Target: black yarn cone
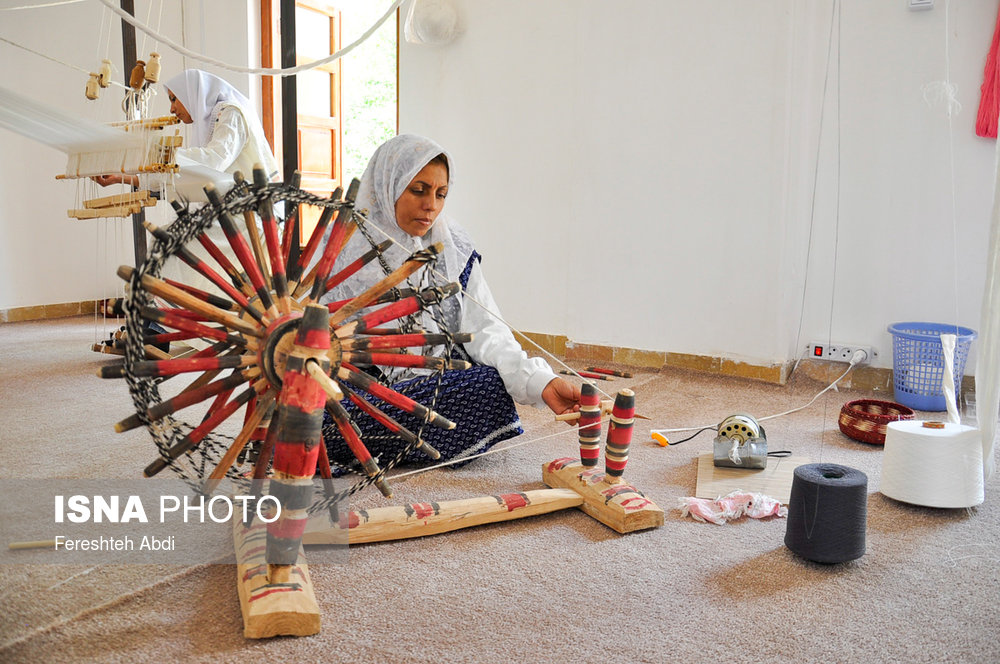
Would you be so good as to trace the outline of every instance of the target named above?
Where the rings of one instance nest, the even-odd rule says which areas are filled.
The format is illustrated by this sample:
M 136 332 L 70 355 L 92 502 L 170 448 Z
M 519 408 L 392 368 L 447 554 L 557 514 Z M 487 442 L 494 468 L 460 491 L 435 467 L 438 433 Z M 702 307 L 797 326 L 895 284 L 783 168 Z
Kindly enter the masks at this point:
M 820 463 L 802 465 L 795 469 L 788 508 L 785 544 L 791 551 L 808 560 L 827 564 L 844 562 L 860 558 L 866 552 L 867 477 L 862 471 L 836 464 Z

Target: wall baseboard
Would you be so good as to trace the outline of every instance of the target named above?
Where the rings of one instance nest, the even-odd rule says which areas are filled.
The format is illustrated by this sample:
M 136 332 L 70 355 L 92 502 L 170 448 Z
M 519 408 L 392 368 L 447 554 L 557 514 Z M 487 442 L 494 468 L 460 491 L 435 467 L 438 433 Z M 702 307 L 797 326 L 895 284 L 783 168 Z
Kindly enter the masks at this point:
M 688 369 L 727 376 L 745 378 L 784 385 L 791 376 L 792 370 L 826 384 L 831 383 L 847 369 L 846 363 L 803 359 L 795 369 L 795 361 L 765 366 L 736 361 L 727 358 L 576 343 L 563 335 L 559 335 L 525 332 L 524 335 L 549 352 L 568 361 L 605 362 L 658 370 L 668 367 Z M 893 397 L 893 372 L 891 368 L 864 366 L 857 367 L 838 384 L 841 388 L 874 391 L 879 398 L 891 401 Z M 974 391 L 974 376 L 964 376 L 961 391 L 963 395 Z
M 577 343 L 562 335 L 527 332 L 517 332 L 527 337 L 547 351 L 568 361 L 607 362 L 634 367 L 658 370 L 668 367 L 681 368 L 728 376 L 745 378 L 783 385 L 787 382 L 794 367 L 794 362 L 763 366 L 737 361 L 727 358 Z M 6 323 L 53 319 L 94 314 L 98 301 L 85 301 L 0 309 L 0 324 Z M 892 398 L 892 369 L 860 366 L 838 384 L 846 389 L 866 390 L 885 394 L 888 401 Z M 807 359 L 800 362 L 797 371 L 821 382 L 830 383 L 846 370 L 846 364 Z M 975 391 L 974 376 L 964 376 L 961 391 L 963 395 Z M 528 352 L 535 350 L 529 345 Z
M 53 319 L 92 314 L 96 311 L 97 301 L 89 300 L 87 301 L 62 303 L 0 309 L 0 324 L 6 323 Z
M 565 336 L 527 332 L 524 335 L 547 351 L 567 360 L 616 363 L 639 368 L 661 369 L 665 367 L 673 367 L 697 370 L 724 375 L 754 379 L 783 385 L 788 379 L 793 363 L 785 363 L 766 366 L 761 366 L 720 357 L 712 357 L 662 351 L 654 351 L 574 342 Z

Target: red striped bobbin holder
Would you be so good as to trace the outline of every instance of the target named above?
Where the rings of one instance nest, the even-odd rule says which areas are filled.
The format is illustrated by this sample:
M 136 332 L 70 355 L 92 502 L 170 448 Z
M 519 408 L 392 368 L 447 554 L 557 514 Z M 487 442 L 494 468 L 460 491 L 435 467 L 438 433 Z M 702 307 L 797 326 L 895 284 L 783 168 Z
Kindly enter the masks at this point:
M 306 362 L 317 362 L 324 371 L 329 371 L 329 359 L 327 355 L 330 348 L 329 313 L 325 306 L 309 305 L 305 310 L 295 337 L 293 349 L 289 354 L 282 379 L 284 386 L 279 397 L 277 409 L 277 432 L 273 463 L 274 475 L 270 483 L 269 493 L 275 497 L 281 506 L 281 513 L 278 519 L 268 525 L 267 548 L 267 562 L 272 565 L 291 565 L 296 562 L 308 516 L 307 511 L 312 499 L 312 479 L 315 475 L 322 437 L 323 412 L 327 396 L 321 385 L 308 375 Z
M 605 483 L 616 484 L 622 482 L 622 476 L 628 460 L 628 450 L 631 440 L 634 421 L 635 407 L 634 392 L 628 389 L 623 389 L 617 394 L 612 411 L 608 432 L 605 454 Z
M 583 467 L 594 467 L 598 464 L 600 449 L 600 441 L 602 433 L 602 427 L 601 423 L 602 411 L 600 401 L 600 395 L 595 385 L 589 382 L 584 382 L 581 386 L 580 415 L 578 424 L 579 430 L 580 459 Z

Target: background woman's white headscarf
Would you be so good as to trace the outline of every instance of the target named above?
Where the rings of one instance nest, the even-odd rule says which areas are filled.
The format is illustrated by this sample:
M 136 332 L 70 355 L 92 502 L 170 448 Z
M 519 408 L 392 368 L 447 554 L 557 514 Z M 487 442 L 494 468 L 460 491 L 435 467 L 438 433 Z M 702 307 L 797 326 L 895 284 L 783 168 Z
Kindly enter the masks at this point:
M 164 86 L 185 106 L 193 121 L 193 135 L 198 147 L 205 147 L 211 138 L 220 104 L 236 105 L 240 110 L 249 130 L 253 134 L 258 146 L 268 146 L 258 115 L 248 98 L 228 82 L 210 73 L 196 69 L 187 69 L 167 81 Z M 273 154 L 261 155 L 261 160 L 269 173 L 278 169 Z
M 431 228 L 422 238 L 409 235 L 400 228 L 396 220 L 395 203 L 423 167 L 439 154 L 444 154 L 448 162 L 449 192 L 454 178 L 454 162 L 442 147 L 430 139 L 415 135 L 403 134 L 388 140 L 379 147 L 370 160 L 363 175 L 355 208 L 367 211 L 369 234 L 375 243 L 380 243 L 388 237 L 396 241 L 384 254 L 388 268 L 395 269 L 413 252 L 439 242 L 445 246 L 442 254 L 432 268 L 445 276 L 448 282 L 458 281 L 473 251 L 473 244 L 468 234 L 442 210 Z M 324 301 L 333 301 L 355 296 L 386 275 L 378 260 L 368 263 L 367 267 L 330 293 Z M 335 271 L 348 264 L 370 249 L 371 245 L 360 231 L 354 234 L 338 258 Z M 457 332 L 460 320 L 460 298 L 451 298 L 458 306 L 451 305 L 445 307 L 449 328 Z M 444 280 L 436 277 L 436 283 Z

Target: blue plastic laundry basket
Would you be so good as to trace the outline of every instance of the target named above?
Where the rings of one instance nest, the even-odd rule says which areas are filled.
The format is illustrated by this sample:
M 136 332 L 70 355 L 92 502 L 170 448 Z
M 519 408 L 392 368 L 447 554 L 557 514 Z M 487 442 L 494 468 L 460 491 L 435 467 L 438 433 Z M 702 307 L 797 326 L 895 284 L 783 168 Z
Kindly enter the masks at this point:
M 890 325 L 888 329 L 893 338 L 893 381 L 895 401 L 916 410 L 931 411 L 943 411 L 947 408 L 942 386 L 945 365 L 940 334 L 955 334 L 954 375 L 957 402 L 960 392 L 965 365 L 972 342 L 978 334 L 972 329 L 953 325 L 921 322 L 903 322 Z

